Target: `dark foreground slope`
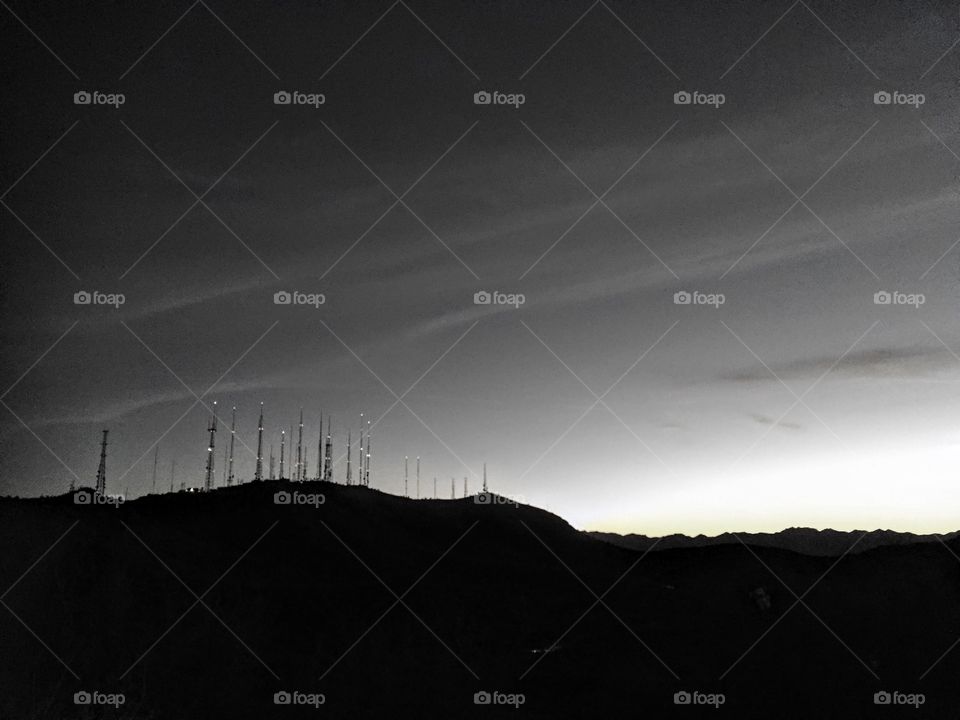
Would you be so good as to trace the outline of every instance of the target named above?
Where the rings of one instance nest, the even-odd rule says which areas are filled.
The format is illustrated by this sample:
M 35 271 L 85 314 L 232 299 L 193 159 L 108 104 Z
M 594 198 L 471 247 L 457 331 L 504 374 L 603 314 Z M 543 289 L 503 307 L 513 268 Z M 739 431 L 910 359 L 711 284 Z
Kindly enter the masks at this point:
M 75 505 L 68 500 L 0 500 L 0 587 L 6 591 L 0 613 L 0 718 L 440 718 L 489 717 L 652 718 L 675 717 L 957 718 L 960 713 L 960 645 L 927 671 L 960 636 L 960 561 L 940 542 L 881 548 L 840 559 L 804 556 L 777 549 L 720 546 L 642 554 L 597 541 L 537 508 L 479 505 L 471 501 L 413 501 L 356 488 L 309 482 L 296 489 L 327 496 L 321 507 L 274 505 L 275 483 L 261 483 L 203 494 L 150 497 L 114 509 Z M 73 694 L 82 690 L 125 694 L 125 704 L 117 710 L 73 705 Z M 927 702 L 919 709 L 873 705 L 875 691 L 923 692 Z M 320 709 L 274 705 L 274 693 L 283 690 L 325 694 Z M 679 690 L 725 694 L 720 709 L 674 705 Z M 521 708 L 474 705 L 474 694 L 483 690 L 524 694 Z M 559 640 L 558 650 L 536 653 Z

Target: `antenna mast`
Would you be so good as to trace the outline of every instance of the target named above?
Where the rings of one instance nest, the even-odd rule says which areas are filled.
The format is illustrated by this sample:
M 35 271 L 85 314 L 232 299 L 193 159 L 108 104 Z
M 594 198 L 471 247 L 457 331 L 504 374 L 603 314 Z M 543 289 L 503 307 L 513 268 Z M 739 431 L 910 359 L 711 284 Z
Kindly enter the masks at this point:
M 105 487 L 106 477 L 105 472 L 106 454 L 108 430 L 102 430 L 103 433 L 101 445 L 101 451 L 96 482 L 96 494 L 103 496 L 105 493 Z
M 159 445 L 157 445 L 155 449 L 155 455 L 153 469 L 152 485 L 152 489 L 151 494 L 155 494 L 156 490 L 157 469 Z
M 484 461 L 483 468 L 483 486 L 482 490 L 484 494 L 488 494 L 487 475 L 486 464 Z
M 260 406 L 260 412 L 258 424 L 258 445 L 254 479 L 257 481 L 262 481 L 262 469 L 263 430 L 263 404 L 261 401 Z
M 349 486 L 352 484 L 351 471 L 351 433 L 348 429 L 348 440 L 347 455 L 346 478 L 346 485 Z
M 332 482 L 333 478 L 332 467 L 333 463 L 332 456 L 332 440 L 331 436 L 332 428 L 332 418 L 328 416 L 327 423 L 327 433 L 325 449 L 325 455 L 323 465 L 323 479 L 328 482 Z
M 418 455 L 417 459 L 416 478 L 416 495 L 417 499 L 420 499 L 420 458 Z
M 404 497 L 409 497 L 408 486 L 408 458 L 409 457 L 405 456 L 404 471 Z
M 213 486 L 214 456 L 215 434 L 217 430 L 216 401 L 214 401 L 213 406 L 211 420 L 208 429 L 209 433 L 208 454 L 204 488 L 205 491 L 210 491 Z
M 280 479 L 283 480 L 284 478 L 284 463 L 285 441 L 285 430 L 281 430 L 281 437 L 280 460 L 280 464 L 279 468 L 280 472 Z
M 235 434 L 236 408 L 234 405 L 232 414 L 231 433 L 230 439 L 228 473 L 226 483 L 229 486 L 233 486 L 235 478 L 234 473 L 234 452 Z

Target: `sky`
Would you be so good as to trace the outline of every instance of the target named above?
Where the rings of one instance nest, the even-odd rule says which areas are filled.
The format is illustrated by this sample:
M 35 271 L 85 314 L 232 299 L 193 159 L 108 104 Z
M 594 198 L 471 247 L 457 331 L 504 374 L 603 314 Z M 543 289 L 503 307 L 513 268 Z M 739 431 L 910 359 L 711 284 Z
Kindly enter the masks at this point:
M 259 405 L 265 406 L 265 459 L 304 409 L 309 475 L 314 473 L 320 414 L 332 415 L 336 480 L 343 480 L 347 429 L 357 443 L 361 412 L 373 423 L 372 487 L 402 495 L 404 457 L 422 459 L 421 496 L 478 489 L 486 462 L 492 490 L 553 511 L 578 528 L 647 534 L 773 531 L 792 526 L 939 532 L 955 530 L 960 458 L 958 271 L 960 260 L 960 128 L 957 121 L 960 13 L 949 4 L 880 2 L 868 10 L 822 3 L 432 3 L 158 3 L 136 8 L 12 2 L 3 12 L 2 238 L 0 494 L 36 496 L 95 481 L 101 430 L 109 429 L 108 490 L 138 496 L 153 490 L 154 453 L 158 459 L 157 490 L 202 485 L 212 402 L 217 401 L 216 480 L 222 482 L 224 427 L 237 406 L 236 475 L 246 481 L 254 475 Z M 274 104 L 279 91 L 323 95 L 323 104 Z M 120 306 L 74 303 L 82 291 L 124 296 Z M 80 91 L 123 95 L 123 104 L 75 104 Z M 324 296 L 318 305 L 275 304 L 275 292 Z M 475 304 L 478 291 L 523 297 L 523 304 Z M 476 104 L 475 92 L 514 95 L 514 104 Z M 698 103 L 677 104 L 677 92 L 697 93 Z

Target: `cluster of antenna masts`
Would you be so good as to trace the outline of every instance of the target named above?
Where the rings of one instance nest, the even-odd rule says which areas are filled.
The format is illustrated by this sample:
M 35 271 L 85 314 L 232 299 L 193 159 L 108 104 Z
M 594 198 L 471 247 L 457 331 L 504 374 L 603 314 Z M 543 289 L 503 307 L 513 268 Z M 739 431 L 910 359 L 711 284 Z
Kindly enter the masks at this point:
M 300 482 L 311 480 L 334 482 L 333 434 L 331 416 L 326 417 L 326 432 L 324 436 L 324 416 L 321 411 L 317 447 L 317 461 L 313 475 L 309 471 L 308 448 L 304 441 L 304 420 L 303 407 L 299 413 L 299 422 L 296 428 L 296 445 L 294 451 L 294 425 L 290 425 L 289 436 L 285 428 L 280 429 L 279 446 L 280 450 L 278 474 L 274 443 L 270 443 L 267 459 L 267 476 L 264 475 L 264 406 L 261 402 L 259 412 L 256 460 L 253 481 L 272 480 L 290 480 Z M 360 414 L 359 466 L 355 480 L 352 455 L 352 431 L 348 429 L 345 481 L 347 485 L 370 486 L 371 443 L 372 429 L 370 421 Z M 215 488 L 215 440 L 218 427 L 218 418 L 214 401 L 208 428 L 209 437 L 203 490 L 208 491 Z M 234 458 L 236 435 L 236 407 L 232 408 L 229 446 L 224 446 L 224 464 L 222 485 L 229 487 L 239 482 L 234 472 Z
M 303 482 L 308 480 L 334 482 L 334 473 L 332 419 L 328 415 L 325 436 L 322 411 L 317 448 L 317 463 L 313 476 L 309 474 L 308 451 L 304 441 L 303 407 L 300 407 L 295 456 L 293 447 L 294 425 L 290 426 L 289 437 L 285 428 L 280 428 L 279 447 L 279 474 L 275 473 L 277 466 L 273 442 L 269 446 L 267 479 Z M 354 478 L 352 431 L 348 428 L 344 484 L 370 487 L 372 423 L 360 413 L 359 454 Z M 178 489 L 182 492 L 211 491 L 217 486 L 215 475 L 215 442 L 218 429 L 217 403 L 214 402 L 207 431 L 209 435 L 203 484 L 200 488 L 187 486 L 186 482 L 181 482 Z M 241 482 L 234 473 L 235 461 L 237 407 L 232 407 L 229 443 L 224 443 L 224 461 L 222 473 L 222 486 L 229 487 Z M 264 481 L 264 404 L 260 403 L 256 459 L 253 481 Z M 108 430 L 103 430 L 100 456 L 95 489 L 98 494 L 106 495 L 106 467 Z M 404 456 L 404 497 L 410 497 L 409 478 L 409 456 Z M 416 498 L 421 498 L 421 458 L 416 456 Z M 156 493 L 159 445 L 154 452 L 152 493 Z M 176 460 L 171 463 L 170 492 L 175 492 Z M 488 492 L 486 466 L 484 462 L 483 469 L 483 493 Z M 469 495 L 468 477 L 463 477 L 463 498 Z M 456 498 L 456 479 L 451 477 L 451 499 Z M 437 478 L 433 477 L 433 497 L 437 498 Z

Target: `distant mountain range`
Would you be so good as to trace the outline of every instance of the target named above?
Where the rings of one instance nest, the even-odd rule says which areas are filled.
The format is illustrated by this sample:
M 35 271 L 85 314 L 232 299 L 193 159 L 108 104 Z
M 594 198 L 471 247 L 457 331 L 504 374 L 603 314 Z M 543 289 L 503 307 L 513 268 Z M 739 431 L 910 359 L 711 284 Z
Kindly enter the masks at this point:
M 888 530 L 856 531 L 817 530 L 812 528 L 789 528 L 776 533 L 726 533 L 716 536 L 672 534 L 659 538 L 633 533 L 625 535 L 605 532 L 587 532 L 589 536 L 629 549 L 644 551 L 655 546 L 655 550 L 712 546 L 745 543 L 757 546 L 776 548 L 814 556 L 839 556 L 845 553 L 856 554 L 879 547 L 910 544 L 951 540 L 959 535 L 957 531 L 942 535 L 922 535 Z

